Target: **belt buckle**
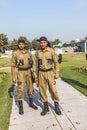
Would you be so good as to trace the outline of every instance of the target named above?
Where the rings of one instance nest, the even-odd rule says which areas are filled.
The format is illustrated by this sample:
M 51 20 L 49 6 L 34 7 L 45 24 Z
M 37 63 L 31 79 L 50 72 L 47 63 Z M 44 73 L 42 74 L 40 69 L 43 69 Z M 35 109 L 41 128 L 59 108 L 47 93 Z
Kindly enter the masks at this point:
M 44 70 L 44 72 L 47 72 L 47 70 Z

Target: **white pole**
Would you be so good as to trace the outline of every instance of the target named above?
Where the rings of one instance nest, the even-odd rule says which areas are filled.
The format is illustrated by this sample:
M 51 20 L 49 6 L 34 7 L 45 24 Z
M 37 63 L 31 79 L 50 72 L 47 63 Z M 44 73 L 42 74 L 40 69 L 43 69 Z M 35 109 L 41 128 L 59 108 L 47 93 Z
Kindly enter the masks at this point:
M 85 54 L 86 52 L 86 46 L 87 46 L 85 41 Z

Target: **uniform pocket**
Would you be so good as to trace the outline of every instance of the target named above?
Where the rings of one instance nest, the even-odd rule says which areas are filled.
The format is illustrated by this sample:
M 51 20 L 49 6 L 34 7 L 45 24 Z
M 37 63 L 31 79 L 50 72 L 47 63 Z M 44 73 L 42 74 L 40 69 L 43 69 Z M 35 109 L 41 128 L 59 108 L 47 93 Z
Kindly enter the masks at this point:
M 23 59 L 19 59 L 17 62 L 18 67 L 19 66 L 23 66 L 24 64 L 24 60 Z
M 47 63 L 52 65 L 53 61 L 52 59 L 47 59 Z
M 38 64 L 39 66 L 42 65 L 42 59 L 38 59 Z
M 30 64 L 32 67 L 33 61 L 33 60 L 29 58 L 28 59 L 29 66 Z

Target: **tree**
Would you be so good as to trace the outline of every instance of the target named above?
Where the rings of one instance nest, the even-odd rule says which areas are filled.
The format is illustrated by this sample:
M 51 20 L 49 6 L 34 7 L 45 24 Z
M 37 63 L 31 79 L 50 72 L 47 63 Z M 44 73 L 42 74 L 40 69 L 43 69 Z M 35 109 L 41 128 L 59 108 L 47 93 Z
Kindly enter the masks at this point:
M 63 42 L 63 47 L 67 47 L 68 45 L 66 41 L 64 44 Z
M 87 44 L 87 35 L 84 39 Z
M 9 48 L 12 50 L 17 50 L 18 46 L 18 42 L 17 39 L 13 39 L 13 41 L 11 41 L 10 45 L 9 43 Z
M 4 52 L 6 48 L 6 46 L 8 43 L 8 39 L 7 35 L 6 35 L 2 33 L 1 35 L 0 33 L 0 52 Z
M 77 46 L 77 41 L 76 40 L 72 40 L 71 42 L 70 40 L 70 45 L 73 47 Z
M 57 39 L 53 41 L 50 41 L 51 45 L 53 46 L 54 45 L 58 45 L 59 43 L 63 43 L 58 39 Z
M 30 43 L 32 43 L 32 47 L 35 51 L 36 50 L 39 48 L 39 42 L 38 44 L 37 39 L 35 39 Z

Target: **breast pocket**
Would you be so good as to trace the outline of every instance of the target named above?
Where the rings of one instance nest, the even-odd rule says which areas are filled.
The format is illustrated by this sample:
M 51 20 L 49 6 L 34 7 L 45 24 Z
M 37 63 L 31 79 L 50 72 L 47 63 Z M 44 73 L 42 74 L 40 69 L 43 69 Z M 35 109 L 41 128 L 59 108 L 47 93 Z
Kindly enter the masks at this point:
M 52 65 L 53 61 L 51 54 L 49 53 L 50 54 L 46 55 L 46 60 L 48 64 Z
M 32 66 L 33 64 L 33 60 L 29 58 L 28 59 L 28 64 Z
M 42 59 L 38 58 L 38 66 L 42 65 Z
M 47 61 L 48 64 L 52 65 L 53 61 L 53 60 L 48 58 Z
M 17 62 L 18 67 L 19 66 L 23 66 L 24 64 L 24 60 L 23 59 L 19 59 Z

